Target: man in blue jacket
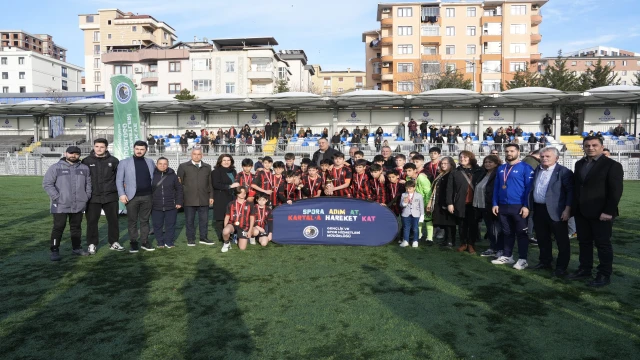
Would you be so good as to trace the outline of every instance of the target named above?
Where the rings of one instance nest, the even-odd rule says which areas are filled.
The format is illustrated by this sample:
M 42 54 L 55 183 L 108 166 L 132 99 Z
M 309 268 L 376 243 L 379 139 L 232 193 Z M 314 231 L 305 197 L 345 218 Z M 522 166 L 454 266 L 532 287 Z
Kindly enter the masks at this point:
M 551 264 L 553 260 L 552 251 L 553 246 L 551 235 L 555 238 L 558 248 L 558 256 L 554 275 L 560 277 L 567 275 L 567 268 L 570 258 L 570 247 L 568 229 L 568 221 L 571 216 L 571 206 L 573 199 L 573 172 L 565 167 L 557 163 L 559 156 L 558 150 L 553 147 L 545 147 L 539 151 L 540 165 L 536 167 L 532 184 L 529 200 L 532 207 L 532 215 L 540 252 L 538 264 L 531 269 L 553 269 Z
M 152 181 L 155 168 L 155 164 L 151 159 L 145 158 L 148 146 L 146 142 L 137 140 L 134 144 L 134 156 L 121 160 L 117 169 L 116 184 L 120 202 L 126 205 L 128 221 L 128 232 L 130 240 L 130 253 L 137 253 L 139 250 L 138 239 L 140 239 L 142 249 L 148 251 L 153 251 L 154 249 L 148 241 L 149 230 L 149 222 L 152 206 Z M 139 219 L 140 223 L 140 234 L 137 225 Z
M 92 186 L 89 167 L 80 163 L 81 150 L 75 146 L 71 146 L 66 149 L 65 157 L 48 169 L 43 180 L 43 187 L 50 198 L 50 210 L 53 216 L 53 229 L 51 235 L 51 261 L 57 261 L 61 259 L 59 252 L 60 241 L 68 219 L 70 226 L 73 255 L 85 256 L 89 254 L 82 249 L 81 240 L 81 225 L 83 214 L 92 193 Z
M 527 230 L 528 226 L 527 219 L 529 212 L 529 195 L 534 169 L 529 165 L 520 161 L 520 153 L 518 144 L 508 144 L 504 147 L 506 163 L 498 168 L 494 187 L 493 202 L 493 214 L 499 217 L 503 231 L 505 243 L 503 256 L 491 262 L 495 264 L 514 264 L 513 249 L 517 238 L 518 243 L 519 261 L 512 267 L 518 270 L 522 270 L 529 266 L 527 261 L 529 241 Z

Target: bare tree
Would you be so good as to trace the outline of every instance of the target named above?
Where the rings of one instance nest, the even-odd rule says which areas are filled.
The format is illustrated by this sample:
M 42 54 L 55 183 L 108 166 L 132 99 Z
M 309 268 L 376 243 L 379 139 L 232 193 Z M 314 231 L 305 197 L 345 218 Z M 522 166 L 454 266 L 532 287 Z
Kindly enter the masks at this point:
M 66 96 L 64 92 L 58 89 L 51 88 L 47 88 L 46 92 L 47 96 L 50 100 L 51 101 L 55 103 L 65 103 L 68 101 Z

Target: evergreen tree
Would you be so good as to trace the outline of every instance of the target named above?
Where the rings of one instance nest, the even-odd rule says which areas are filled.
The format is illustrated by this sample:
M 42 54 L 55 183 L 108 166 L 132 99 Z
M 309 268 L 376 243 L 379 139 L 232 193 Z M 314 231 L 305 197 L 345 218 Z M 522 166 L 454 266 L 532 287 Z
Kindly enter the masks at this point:
M 574 91 L 579 89 L 580 83 L 578 76 L 568 69 L 566 65 L 566 59 L 562 57 L 562 51 L 559 51 L 556 59 L 553 65 L 550 65 L 546 68 L 544 73 L 541 78 L 541 86 L 547 87 L 563 91 Z
M 174 98 L 178 100 L 192 100 L 196 99 L 196 96 L 190 93 L 191 92 L 187 89 L 182 89 L 179 94 L 177 94 Z
M 278 80 L 277 85 L 274 91 L 274 94 L 288 92 L 290 91 L 288 84 L 286 80 Z
M 640 72 L 636 72 L 634 75 L 633 85 L 638 86 L 640 86 Z
M 586 89 L 579 89 L 582 90 L 586 90 L 603 86 L 618 85 L 620 84 L 620 80 L 614 71 L 614 68 L 608 64 L 603 66 L 602 59 L 598 59 L 598 61 L 584 73 L 584 77 L 581 77 L 581 82 L 588 86 Z
M 448 69 L 440 75 L 432 89 L 455 88 L 470 90 L 474 87 L 471 79 L 464 79 L 464 75 L 456 70 L 458 69 Z
M 515 72 L 514 76 L 512 80 L 506 83 L 506 89 L 512 89 L 524 87 L 536 87 L 540 86 L 541 80 L 539 73 L 534 71 L 530 71 L 527 66 L 527 70 L 520 70 Z
M 289 92 L 290 90 L 289 86 L 286 80 L 283 79 L 278 81 L 274 90 L 274 94 Z M 286 118 L 289 122 L 290 122 L 296 118 L 296 112 L 294 111 L 277 111 L 276 113 L 276 117 L 281 120 Z

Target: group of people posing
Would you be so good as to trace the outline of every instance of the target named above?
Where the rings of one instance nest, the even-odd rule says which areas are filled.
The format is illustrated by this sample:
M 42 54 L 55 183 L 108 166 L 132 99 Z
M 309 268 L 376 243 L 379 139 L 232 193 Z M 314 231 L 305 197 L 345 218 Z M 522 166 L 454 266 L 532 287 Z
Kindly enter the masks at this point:
M 476 241 L 480 238 L 479 222 L 484 221 L 490 246 L 480 255 L 494 258 L 493 264 L 514 264 L 513 268 L 522 270 L 528 267 L 529 219 L 532 220 L 540 250 L 539 263 L 532 269 L 553 269 L 552 236 L 559 247 L 554 276 L 590 280 L 591 287 L 609 284 L 613 257 L 611 242 L 612 224 L 622 192 L 623 171 L 621 165 L 603 154 L 604 147 L 600 138 L 586 137 L 584 141 L 585 158 L 576 163 L 575 173 L 558 163 L 559 151 L 549 146 L 540 150 L 534 167 L 520 159 L 520 148 L 514 144 L 505 145 L 505 162 L 496 154 L 487 155 L 480 165 L 471 151 L 460 151 L 457 162 L 451 157 L 441 157 L 440 147 L 429 149 L 429 163 L 420 152 L 391 156 L 391 150 L 386 146 L 369 163 L 355 146 L 349 152 L 350 158 L 330 147 L 327 138 L 319 139 L 319 147 L 312 159 L 303 158 L 297 166 L 294 154 L 287 153 L 283 162 L 264 157 L 254 164 L 250 158 L 243 159 L 238 170 L 231 154 L 220 155 L 214 167 L 202 161 L 202 147 L 191 149 L 191 160 L 179 165 L 177 171 L 171 170 L 167 158 L 161 157 L 155 162 L 145 157 L 149 145 L 141 140 L 134 144 L 134 156 L 120 161 L 109 154 L 106 139 L 95 139 L 92 154 L 80 162 L 78 147 L 69 147 L 61 160 L 47 171 L 42 185 L 50 197 L 54 223 L 51 239 L 51 260 L 60 260 L 59 245 L 66 223 L 70 222 L 73 254 L 87 255 L 96 253 L 98 242 L 98 221 L 102 210 L 107 217 L 110 250 L 125 251 L 119 241 L 118 202 L 125 204 L 127 211 L 130 252 L 156 250 L 149 238 L 151 217 L 158 248 L 173 248 L 178 209 L 185 208 L 187 246 L 196 246 L 195 218 L 197 213 L 199 228 L 199 244 L 215 245 L 208 237 L 209 206 L 213 206 L 213 226 L 219 239 L 223 241 L 222 252 L 228 252 L 235 237 L 241 250 L 257 242 L 265 246 L 273 239 L 272 210 L 301 199 L 325 196 L 350 197 L 379 203 L 395 213 L 403 227 L 398 240 L 402 247 L 418 247 L 420 242 L 432 246 L 439 231 L 443 234 L 441 245 L 476 255 Z M 567 274 L 570 255 L 568 221 L 574 217 L 580 249 L 580 268 L 571 275 Z M 86 212 L 88 251 L 82 249 L 80 229 L 82 212 Z M 597 249 L 600 262 L 596 279 L 592 278 L 594 243 Z M 517 243 L 518 261 L 512 254 Z

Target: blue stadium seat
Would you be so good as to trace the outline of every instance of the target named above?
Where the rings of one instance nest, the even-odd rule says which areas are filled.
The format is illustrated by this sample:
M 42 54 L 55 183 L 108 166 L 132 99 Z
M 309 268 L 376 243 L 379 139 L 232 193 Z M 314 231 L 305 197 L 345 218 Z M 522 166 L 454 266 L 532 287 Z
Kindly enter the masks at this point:
M 538 137 L 542 135 L 542 132 L 537 132 L 534 134 Z
M 582 135 L 582 137 L 587 137 L 588 136 L 588 132 L 583 132 Z
M 468 134 L 469 133 L 463 132 L 462 135 L 463 138 L 465 138 Z
M 620 139 L 617 143 L 617 145 L 625 145 L 625 142 L 621 140 Z
M 488 142 L 487 141 L 483 141 L 481 144 L 481 145 L 486 146 L 488 146 Z
M 474 141 L 479 141 L 479 138 L 477 136 L 473 136 L 472 139 Z
M 395 140 L 400 141 L 404 141 L 403 137 L 399 137 Z
M 341 137 L 341 141 L 343 142 L 347 141 L 347 138 L 345 137 Z
M 472 131 L 469 135 L 472 137 L 476 137 L 476 134 L 473 132 Z
M 528 136 L 523 136 L 523 140 L 526 141 L 528 141 L 530 137 Z
M 613 140 L 617 140 L 620 139 L 616 136 L 612 136 L 611 139 Z
M 603 134 L 604 135 L 612 135 L 612 133 L 608 131 Z
M 309 145 L 306 141 L 302 143 L 302 146 L 309 146 Z
M 514 136 L 510 136 L 510 141 L 512 141 L 516 138 Z
M 486 140 L 489 141 L 490 141 L 494 140 L 492 136 L 488 136 Z
M 199 138 L 197 138 L 193 141 L 197 144 L 199 144 L 201 139 Z
M 370 137 L 374 137 L 375 135 L 375 133 L 370 133 L 369 135 Z

